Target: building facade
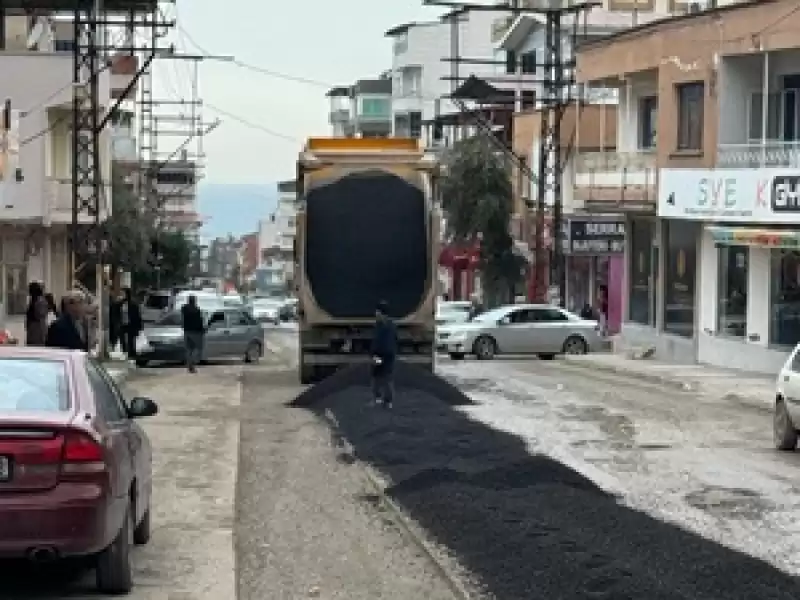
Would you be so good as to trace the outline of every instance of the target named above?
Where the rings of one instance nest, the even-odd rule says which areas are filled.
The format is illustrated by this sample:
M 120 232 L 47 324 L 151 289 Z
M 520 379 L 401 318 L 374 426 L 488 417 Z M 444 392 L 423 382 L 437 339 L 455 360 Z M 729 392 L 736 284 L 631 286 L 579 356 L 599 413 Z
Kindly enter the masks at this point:
M 297 186 L 294 180 L 278 182 L 278 202 L 275 211 L 266 219 L 261 220 L 259 224 L 258 244 L 259 248 L 259 268 L 261 280 L 270 282 L 271 287 L 280 286 L 284 293 L 294 291 L 296 218 L 297 212 Z
M 72 221 L 72 143 L 71 132 L 73 88 L 63 83 L 73 80 L 72 25 L 66 19 L 43 15 L 35 16 L 0 16 L 0 77 L 8 83 L 5 94 L 11 104 L 13 116 L 11 131 L 7 132 L 7 151 L 4 157 L 2 188 L 3 203 L 0 212 L 0 295 L 4 315 L 18 315 L 25 311 L 28 281 L 39 280 L 54 294 L 61 295 L 72 285 L 69 263 L 68 228 Z M 99 73 L 100 107 L 104 112 L 110 107 L 112 98 L 120 96 L 136 70 L 136 57 L 110 56 L 111 68 Z M 113 202 L 111 188 L 112 135 L 110 126 L 100 134 L 100 170 L 105 180 L 104 202 L 100 207 L 100 219 L 109 216 Z M 93 217 L 81 215 L 88 223 Z
M 392 130 L 392 79 L 387 73 L 376 79 L 363 79 L 350 86 L 334 87 L 325 94 L 329 99 L 329 121 L 333 137 L 388 137 Z
M 800 255 L 796 254 L 798 160 L 800 89 L 800 44 L 794 34 L 800 27 L 800 16 L 791 0 L 736 3 L 644 25 L 580 49 L 577 76 L 589 85 L 620 87 L 619 154 L 628 163 L 619 176 L 638 178 L 629 185 L 595 186 L 585 193 L 596 202 L 614 200 L 627 207 L 627 301 L 622 339 L 624 345 L 653 346 L 660 357 L 684 361 L 689 356 L 700 362 L 773 374 L 779 369 L 789 349 L 800 340 L 797 322 Z M 633 156 L 646 154 L 650 171 L 635 170 Z

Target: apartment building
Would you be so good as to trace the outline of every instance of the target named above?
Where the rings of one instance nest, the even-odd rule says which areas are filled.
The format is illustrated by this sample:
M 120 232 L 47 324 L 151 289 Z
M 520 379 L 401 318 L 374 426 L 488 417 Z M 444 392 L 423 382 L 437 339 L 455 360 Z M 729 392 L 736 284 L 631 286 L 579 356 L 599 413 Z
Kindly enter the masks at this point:
M 329 118 L 333 137 L 386 137 L 391 135 L 392 127 L 391 103 L 392 99 L 392 80 L 387 74 L 375 79 L 363 79 L 350 86 L 341 86 L 333 88 L 326 93 L 330 103 Z
M 7 83 L 5 94 L 12 106 L 13 119 L 2 174 L 2 211 L 0 215 L 0 296 L 5 314 L 21 314 L 25 309 L 28 281 L 42 280 L 50 291 L 61 295 L 72 283 L 68 272 L 68 227 L 72 221 L 72 141 L 70 132 L 73 88 L 72 27 L 59 25 L 51 15 L 37 16 L 0 16 L 0 78 Z M 101 111 L 110 108 L 112 96 L 121 94 L 136 69 L 136 58 L 111 57 L 112 68 L 98 74 Z M 101 171 L 106 179 L 101 218 L 109 214 L 111 203 L 111 129 L 100 134 Z M 84 215 L 87 222 L 94 218 Z
M 295 246 L 297 203 L 296 197 L 297 191 L 296 182 L 292 180 L 278 183 L 278 201 L 276 209 L 268 218 L 260 221 L 258 240 L 260 259 L 259 264 L 260 280 L 271 289 L 278 288 L 284 292 L 294 290 L 295 260 L 294 256 Z
M 625 345 L 654 347 L 658 356 L 683 360 L 690 356 L 701 362 L 775 374 L 789 351 L 800 339 L 800 264 L 798 223 L 800 215 L 800 40 L 800 14 L 793 0 L 760 0 L 704 9 L 699 7 L 684 16 L 648 23 L 582 47 L 578 54 L 578 79 L 590 86 L 617 88 L 620 97 L 616 151 L 626 161 L 613 170 L 604 164 L 592 174 L 594 181 L 575 179 L 575 193 L 582 194 L 587 205 L 613 205 L 627 216 L 626 301 L 621 339 Z

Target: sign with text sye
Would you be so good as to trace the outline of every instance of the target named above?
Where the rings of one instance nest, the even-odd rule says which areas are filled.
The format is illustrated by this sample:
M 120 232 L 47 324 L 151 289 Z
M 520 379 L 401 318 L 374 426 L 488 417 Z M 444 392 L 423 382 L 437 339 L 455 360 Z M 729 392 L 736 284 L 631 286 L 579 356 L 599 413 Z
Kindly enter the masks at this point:
M 758 169 L 660 169 L 657 213 L 659 217 L 699 221 L 745 223 L 800 224 L 800 169 L 786 168 Z

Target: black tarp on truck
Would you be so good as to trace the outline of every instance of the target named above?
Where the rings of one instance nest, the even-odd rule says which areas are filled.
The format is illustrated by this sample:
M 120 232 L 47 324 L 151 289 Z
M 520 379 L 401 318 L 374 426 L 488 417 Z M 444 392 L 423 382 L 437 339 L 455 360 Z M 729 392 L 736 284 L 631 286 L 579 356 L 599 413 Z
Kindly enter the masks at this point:
M 438 250 L 438 218 L 434 216 L 429 172 L 436 166 L 418 147 L 415 140 L 330 139 L 310 141 L 300 161 L 298 231 L 296 248 L 300 333 L 300 359 L 301 381 L 319 380 L 325 371 L 367 359 L 375 308 L 378 302 L 386 300 L 391 315 L 399 326 L 401 359 L 433 366 L 434 322 Z

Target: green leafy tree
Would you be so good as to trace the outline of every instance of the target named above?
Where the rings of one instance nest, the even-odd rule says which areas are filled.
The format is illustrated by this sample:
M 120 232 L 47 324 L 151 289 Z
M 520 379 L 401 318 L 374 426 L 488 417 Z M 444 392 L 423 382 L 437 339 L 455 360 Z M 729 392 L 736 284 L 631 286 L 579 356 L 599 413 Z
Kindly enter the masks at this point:
M 112 213 L 103 226 L 107 242 L 104 263 L 111 266 L 113 271 L 136 271 L 145 267 L 150 250 L 150 242 L 156 230 L 155 212 L 146 207 L 144 202 L 136 196 L 132 189 L 119 177 L 114 177 L 112 189 L 113 198 Z
M 151 288 L 169 288 L 187 283 L 192 278 L 193 258 L 196 252 L 196 246 L 193 240 L 181 230 L 162 230 L 153 233 L 148 245 L 148 254 L 143 267 L 134 270 L 132 274 L 135 286 L 140 289 Z
M 510 219 L 513 208 L 513 195 L 510 176 L 506 163 L 488 137 L 480 134 L 457 143 L 445 158 L 443 165 L 443 176 L 439 183 L 443 211 L 447 221 L 447 232 L 450 239 L 456 242 L 474 243 L 480 241 L 482 278 L 487 295 L 492 297 L 513 296 L 514 287 L 520 281 L 525 263 L 524 259 L 514 252 L 513 240 L 509 232 Z

